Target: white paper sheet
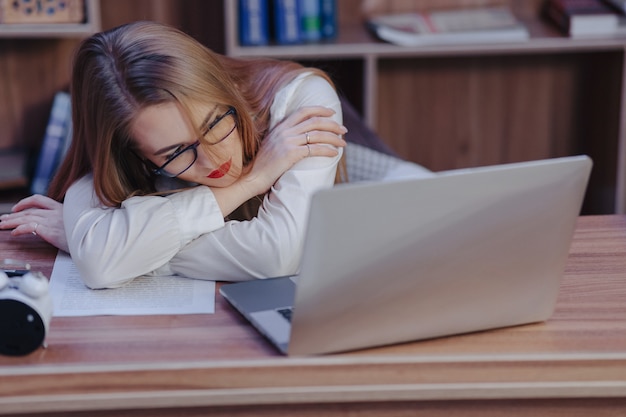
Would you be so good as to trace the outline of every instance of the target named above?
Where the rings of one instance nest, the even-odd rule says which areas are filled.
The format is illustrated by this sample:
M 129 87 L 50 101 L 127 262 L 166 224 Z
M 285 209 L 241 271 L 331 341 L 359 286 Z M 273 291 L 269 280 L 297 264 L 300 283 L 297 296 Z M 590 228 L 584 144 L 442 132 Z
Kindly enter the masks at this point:
M 78 271 L 70 256 L 66 252 L 59 251 L 57 255 L 50 280 L 50 292 L 53 302 L 54 311 L 53 316 L 60 317 L 104 315 L 151 315 L 174 314 L 213 314 L 215 307 L 215 282 L 211 281 L 189 279 L 173 276 L 151 277 L 145 276 L 137 278 L 123 287 L 114 289 L 92 290 L 86 287 L 82 282 Z

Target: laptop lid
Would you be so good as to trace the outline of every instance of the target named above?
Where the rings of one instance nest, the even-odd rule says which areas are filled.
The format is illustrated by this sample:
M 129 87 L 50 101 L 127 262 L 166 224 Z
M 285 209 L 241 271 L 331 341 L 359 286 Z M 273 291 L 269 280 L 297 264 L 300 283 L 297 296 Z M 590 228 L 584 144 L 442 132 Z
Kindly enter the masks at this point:
M 397 180 L 393 182 L 345 184 L 317 192 L 312 199 L 309 221 L 295 299 L 288 348 L 290 355 L 307 355 L 342 351 L 502 327 L 546 320 L 552 314 L 577 217 L 579 213 L 591 168 L 591 161 L 586 155 L 445 172 L 430 178 Z M 264 297 L 257 288 L 255 297 Z

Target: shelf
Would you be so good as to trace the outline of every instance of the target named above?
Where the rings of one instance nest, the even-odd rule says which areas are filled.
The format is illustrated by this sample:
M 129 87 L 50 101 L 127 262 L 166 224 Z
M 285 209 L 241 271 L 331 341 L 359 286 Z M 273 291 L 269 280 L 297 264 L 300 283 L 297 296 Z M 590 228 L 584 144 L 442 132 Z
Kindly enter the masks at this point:
M 83 37 L 88 36 L 96 32 L 100 31 L 100 9 L 99 0 L 86 0 L 86 18 L 84 23 L 61 23 L 39 24 L 29 24 L 25 23 L 5 24 L 0 23 L 0 38 L 52 38 Z
M 245 58 L 264 57 L 299 61 L 307 65 L 318 66 L 332 74 L 339 89 L 360 111 L 365 123 L 382 137 L 399 155 L 436 171 L 586 153 L 594 158 L 595 166 L 586 201 L 587 214 L 626 213 L 626 35 L 580 38 L 571 38 L 562 34 L 554 25 L 543 19 L 540 12 L 543 0 L 504 0 L 527 28 L 531 38 L 517 42 L 494 42 L 406 47 L 383 42 L 368 31 L 364 22 L 363 0 L 342 1 L 338 10 L 338 38 L 323 43 L 291 45 L 241 46 L 238 39 L 237 1 L 224 0 L 226 55 Z M 478 0 L 457 0 L 459 4 L 484 4 Z
M 338 38 L 324 43 L 290 45 L 240 46 L 233 42 L 228 46 L 227 54 L 231 56 L 244 57 L 264 57 L 301 59 L 325 57 L 330 59 L 364 57 L 368 56 L 393 57 L 461 56 L 466 55 L 510 54 L 568 52 L 577 52 L 607 50 L 618 50 L 626 47 L 626 36 L 578 39 L 574 39 L 556 34 L 549 30 L 537 29 L 535 35 L 531 29 L 531 39 L 527 41 L 499 43 L 437 45 L 430 46 L 408 47 L 395 45 L 378 40 L 367 32 L 362 24 L 342 25 Z

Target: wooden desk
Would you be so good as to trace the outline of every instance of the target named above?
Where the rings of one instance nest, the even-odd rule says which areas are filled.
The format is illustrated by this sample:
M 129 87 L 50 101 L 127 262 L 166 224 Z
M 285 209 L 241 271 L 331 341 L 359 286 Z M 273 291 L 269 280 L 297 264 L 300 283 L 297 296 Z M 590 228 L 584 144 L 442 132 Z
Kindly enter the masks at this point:
M 580 217 L 556 311 L 550 320 L 543 323 L 329 356 L 310 358 L 286 358 L 280 356 L 218 296 L 215 315 L 127 317 L 53 318 L 47 347 L 24 357 L 0 357 L 0 414 L 37 414 L 89 416 L 166 416 L 320 415 L 400 416 L 429 415 L 529 415 L 608 416 L 626 412 L 626 215 Z M 1 256 L 31 261 L 35 267 L 49 275 L 55 251 L 34 237 L 11 239 L 5 231 L 0 233 Z

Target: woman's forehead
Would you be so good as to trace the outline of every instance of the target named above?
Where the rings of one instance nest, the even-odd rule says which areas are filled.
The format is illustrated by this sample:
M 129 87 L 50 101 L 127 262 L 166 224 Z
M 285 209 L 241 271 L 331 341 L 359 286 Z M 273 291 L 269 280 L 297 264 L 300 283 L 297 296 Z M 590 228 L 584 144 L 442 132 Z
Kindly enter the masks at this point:
M 193 116 L 188 114 L 174 101 L 145 107 L 139 111 L 132 125 L 132 135 L 138 148 L 147 155 L 158 153 L 159 150 L 182 143 L 186 143 L 194 137 L 196 129 L 193 124 Z
M 132 125 L 132 135 L 139 150 L 146 155 L 152 155 L 166 148 L 195 141 L 210 122 L 220 115 L 223 107 L 214 102 L 194 102 L 184 106 L 177 102 L 173 101 L 147 106 L 139 111 Z

